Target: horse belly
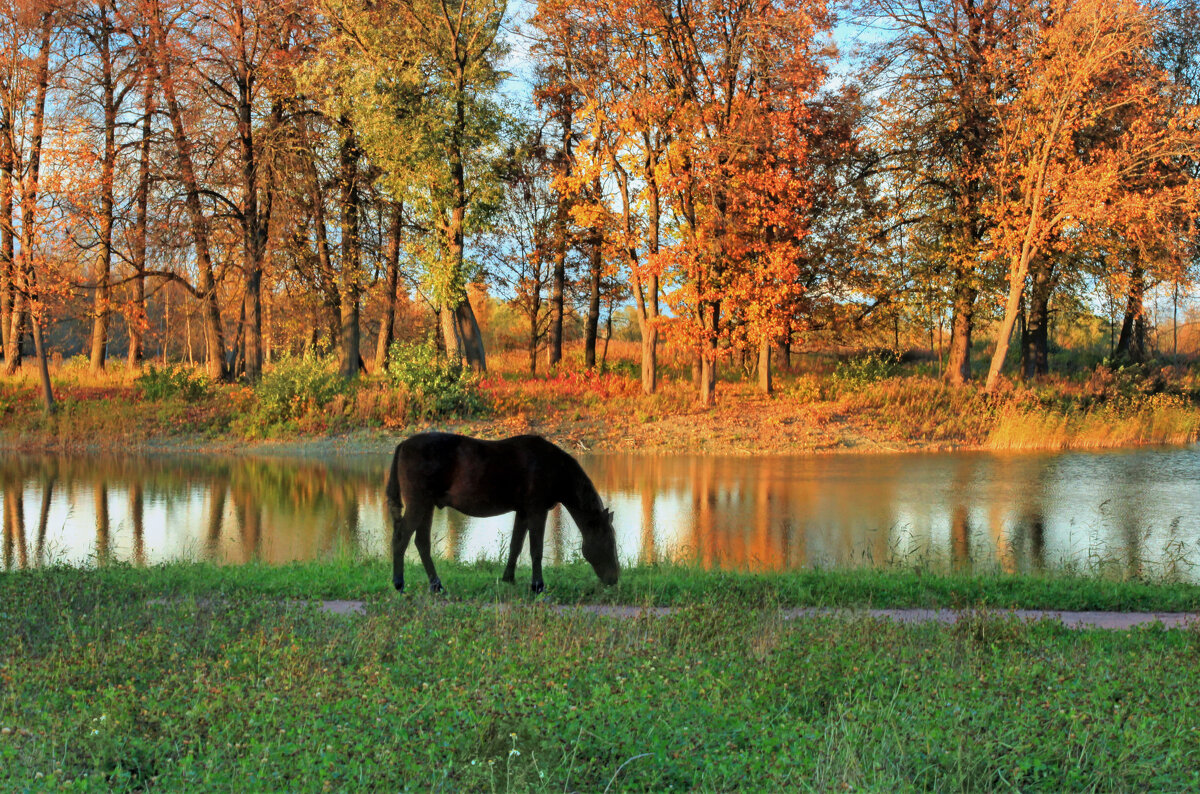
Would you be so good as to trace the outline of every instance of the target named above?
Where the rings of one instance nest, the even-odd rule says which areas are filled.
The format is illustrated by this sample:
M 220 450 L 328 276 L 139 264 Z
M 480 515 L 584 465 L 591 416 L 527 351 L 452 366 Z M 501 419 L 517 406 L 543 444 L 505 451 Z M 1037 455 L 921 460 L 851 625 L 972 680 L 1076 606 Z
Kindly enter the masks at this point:
M 508 478 L 497 477 L 483 479 L 467 478 L 462 481 L 452 484 L 439 501 L 440 506 L 449 507 L 469 516 L 483 518 L 497 516 L 526 508 L 518 487 L 515 483 L 505 482 Z

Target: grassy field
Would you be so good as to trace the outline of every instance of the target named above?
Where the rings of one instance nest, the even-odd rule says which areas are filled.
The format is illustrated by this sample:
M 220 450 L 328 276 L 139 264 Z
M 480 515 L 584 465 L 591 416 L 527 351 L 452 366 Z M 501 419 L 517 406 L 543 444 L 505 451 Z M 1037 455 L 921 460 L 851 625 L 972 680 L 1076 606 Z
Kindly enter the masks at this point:
M 1195 685 L 1200 632 L 1148 629 L 1129 632 L 1069 631 L 1052 624 L 1020 624 L 997 612 L 968 610 L 954 627 L 904 626 L 864 618 L 782 621 L 777 606 L 791 598 L 817 603 L 1038 605 L 1041 599 L 1091 591 L 1079 604 L 1118 603 L 1130 598 L 1120 583 L 979 578 L 928 582 L 915 575 L 826 572 L 772 579 L 656 569 L 632 571 L 611 599 L 676 603 L 671 616 L 624 620 L 549 609 L 518 591 L 499 590 L 487 565 L 445 571 L 455 600 L 387 593 L 381 563 L 221 569 L 199 565 L 8 573 L 0 582 L 0 787 L 7 791 L 778 791 L 1186 791 L 1200 787 L 1200 690 Z M 297 596 L 366 596 L 367 615 L 338 618 L 291 600 Z M 1197 604 L 1195 587 L 1141 584 L 1143 605 L 1174 608 Z M 594 597 L 582 568 L 553 571 L 559 601 Z M 513 601 L 506 611 L 488 608 L 498 600 Z

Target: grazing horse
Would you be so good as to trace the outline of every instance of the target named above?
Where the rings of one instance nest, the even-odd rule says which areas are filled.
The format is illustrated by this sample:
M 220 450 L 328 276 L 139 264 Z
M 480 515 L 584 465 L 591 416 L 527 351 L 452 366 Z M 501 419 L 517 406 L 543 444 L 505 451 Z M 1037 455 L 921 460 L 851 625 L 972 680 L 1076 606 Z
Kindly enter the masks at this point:
M 533 593 L 543 592 L 542 561 L 544 531 L 548 511 L 558 503 L 566 508 L 582 534 L 582 554 L 605 585 L 616 584 L 619 570 L 611 512 L 605 508 L 593 484 L 575 459 L 541 436 L 525 435 L 492 442 L 453 434 L 432 432 L 411 436 L 396 447 L 385 491 L 392 523 L 393 585 L 401 592 L 404 587 L 404 557 L 409 541 L 413 536 L 433 593 L 443 591 L 430 554 L 430 533 L 433 509 L 449 507 L 472 517 L 489 517 L 516 511 L 509 554 L 502 581 L 512 583 L 525 535 L 529 533 Z

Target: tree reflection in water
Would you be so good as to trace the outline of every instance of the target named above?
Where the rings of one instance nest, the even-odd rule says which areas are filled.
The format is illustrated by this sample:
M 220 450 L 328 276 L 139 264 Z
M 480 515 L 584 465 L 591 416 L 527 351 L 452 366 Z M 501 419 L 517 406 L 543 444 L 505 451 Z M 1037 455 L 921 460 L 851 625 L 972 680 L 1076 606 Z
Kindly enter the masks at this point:
M 626 563 L 672 561 L 753 571 L 821 567 L 915 565 L 960 570 L 1038 571 L 1064 564 L 1151 576 L 1160 571 L 1194 579 L 1200 545 L 1200 450 L 1186 449 L 1097 454 L 1019 455 L 955 454 L 745 458 L 690 456 L 594 455 L 580 460 L 615 513 L 619 547 Z M 387 457 L 347 456 L 333 460 L 226 457 L 96 457 L 14 456 L 0 463 L 5 570 L 61 562 L 80 564 L 117 560 L 143 564 L 175 559 L 202 559 L 221 563 L 282 562 L 349 555 L 387 556 L 382 486 Z M 511 516 L 479 520 L 440 510 L 433 527 L 437 554 L 457 560 L 499 559 L 507 545 Z M 547 525 L 547 554 L 553 564 L 578 558 L 578 534 L 570 519 L 555 511 Z

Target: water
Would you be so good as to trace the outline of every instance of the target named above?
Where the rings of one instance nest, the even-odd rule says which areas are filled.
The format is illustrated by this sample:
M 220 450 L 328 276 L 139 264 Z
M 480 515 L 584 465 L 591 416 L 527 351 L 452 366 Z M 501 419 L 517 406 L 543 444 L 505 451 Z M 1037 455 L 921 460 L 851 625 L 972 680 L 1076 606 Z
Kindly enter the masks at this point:
M 1200 447 L 1091 453 L 1019 454 L 953 453 L 893 455 L 730 458 L 688 456 L 585 456 L 580 459 L 613 512 L 623 561 L 695 561 L 705 566 L 747 570 L 793 569 L 806 567 L 907 565 L 943 569 L 1030 571 L 1068 567 L 1083 571 L 1200 581 Z M 0 464 L 4 569 L 59 563 L 81 565 L 116 560 L 145 564 L 176 559 L 204 559 L 231 565 L 257 559 L 273 563 L 356 554 L 387 556 L 383 490 L 386 456 L 348 456 L 325 460 L 228 457 L 91 457 L 11 456 Z M 437 512 L 434 525 L 435 553 L 458 560 L 504 559 L 512 517 L 469 519 L 448 510 Z M 579 536 L 568 515 L 554 511 L 547 526 L 546 557 L 551 564 L 578 557 Z

